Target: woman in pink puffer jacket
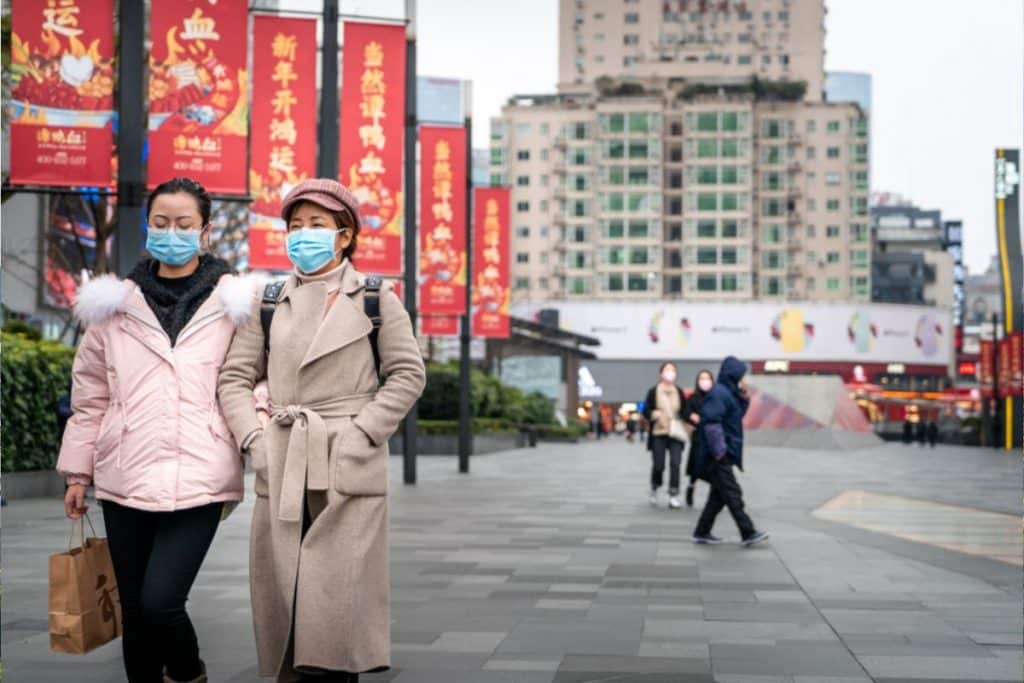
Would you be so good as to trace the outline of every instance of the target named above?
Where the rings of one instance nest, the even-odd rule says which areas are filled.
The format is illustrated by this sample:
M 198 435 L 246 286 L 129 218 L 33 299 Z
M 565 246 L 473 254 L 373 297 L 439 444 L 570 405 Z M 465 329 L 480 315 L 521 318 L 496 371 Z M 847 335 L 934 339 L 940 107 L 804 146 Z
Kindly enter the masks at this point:
M 147 249 L 154 258 L 142 260 L 124 282 L 108 275 L 82 285 L 75 313 L 87 326 L 73 365 L 72 408 L 57 466 L 69 483 L 65 504 L 67 515 L 76 520 L 86 511 L 85 492 L 90 483 L 101 501 L 123 613 L 123 654 L 128 681 L 206 681 L 196 636 L 184 604 L 225 509 L 243 498 L 243 461 L 217 404 L 217 376 L 237 326 L 246 322 L 260 290 L 253 280 L 232 275 L 226 262 L 199 251 L 203 241 L 209 239 L 211 202 L 205 190 L 193 180 L 178 178 L 157 187 L 149 198 Z

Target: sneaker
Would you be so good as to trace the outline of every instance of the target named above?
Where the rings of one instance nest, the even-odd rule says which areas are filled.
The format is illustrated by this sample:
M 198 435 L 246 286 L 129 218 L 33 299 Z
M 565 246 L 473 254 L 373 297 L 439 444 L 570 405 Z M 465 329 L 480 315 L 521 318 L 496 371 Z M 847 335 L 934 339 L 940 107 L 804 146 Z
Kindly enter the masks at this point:
M 681 508 L 681 504 L 678 497 L 674 495 L 669 498 L 669 505 L 668 503 L 670 509 L 677 509 Z
M 711 534 L 703 535 L 694 534 L 691 539 L 694 544 L 712 544 L 712 545 L 724 543 L 724 540 Z
M 685 498 L 687 507 L 692 508 L 694 505 L 694 487 L 695 486 L 691 485 L 687 487 L 685 494 Z
M 659 501 L 658 492 L 657 490 L 651 490 L 649 494 L 649 501 L 652 506 L 657 506 Z
M 752 536 L 742 541 L 742 547 L 750 547 L 762 543 L 770 538 L 770 533 L 761 531 L 763 532 L 757 532 Z

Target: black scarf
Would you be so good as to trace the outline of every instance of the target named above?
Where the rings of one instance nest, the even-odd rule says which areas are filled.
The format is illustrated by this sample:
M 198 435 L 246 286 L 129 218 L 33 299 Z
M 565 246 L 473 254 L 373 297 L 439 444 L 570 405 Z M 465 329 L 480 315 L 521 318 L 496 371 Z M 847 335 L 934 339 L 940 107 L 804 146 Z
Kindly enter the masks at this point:
M 222 276 L 231 272 L 230 266 L 224 261 L 212 255 L 203 254 L 193 275 L 191 285 L 185 293 L 180 296 L 170 291 L 156 279 L 159 263 L 152 259 L 145 259 L 139 262 L 127 278 L 139 284 L 145 299 L 169 337 L 173 348 L 179 334 L 210 295 Z

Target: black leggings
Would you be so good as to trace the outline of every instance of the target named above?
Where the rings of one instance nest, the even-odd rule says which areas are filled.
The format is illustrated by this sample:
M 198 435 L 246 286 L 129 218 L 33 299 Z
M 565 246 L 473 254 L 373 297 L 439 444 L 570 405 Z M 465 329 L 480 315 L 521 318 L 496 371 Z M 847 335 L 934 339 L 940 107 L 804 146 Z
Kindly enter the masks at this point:
M 197 637 L 185 608 L 189 592 L 212 541 L 221 517 L 223 504 L 218 503 L 172 512 L 147 512 L 103 500 L 104 518 L 122 609 L 124 635 L 122 642 L 125 669 L 129 683 L 162 683 L 165 666 L 167 675 L 175 681 L 190 681 L 202 674 Z
M 656 491 L 662 486 L 665 466 L 666 450 L 669 456 L 669 493 L 674 496 L 679 493 L 680 481 L 680 471 L 682 452 L 685 444 L 666 435 L 661 435 L 653 437 L 651 488 Z

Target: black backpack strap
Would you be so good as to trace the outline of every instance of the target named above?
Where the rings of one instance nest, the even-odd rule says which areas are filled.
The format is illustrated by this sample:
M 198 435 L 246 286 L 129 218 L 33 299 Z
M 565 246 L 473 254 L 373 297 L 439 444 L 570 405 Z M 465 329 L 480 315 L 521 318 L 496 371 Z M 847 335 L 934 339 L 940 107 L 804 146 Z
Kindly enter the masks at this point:
M 379 332 L 381 326 L 380 301 L 380 292 L 383 285 L 383 279 L 376 275 L 370 275 L 366 277 L 364 288 L 364 312 L 372 324 L 372 331 L 368 334 L 373 354 L 375 367 L 378 377 L 380 377 L 381 363 L 378 340 Z
M 264 351 L 269 353 L 270 337 L 270 331 L 274 313 L 281 293 L 286 282 L 282 280 L 281 281 L 271 282 L 266 285 L 262 297 L 260 315 L 264 341 Z

